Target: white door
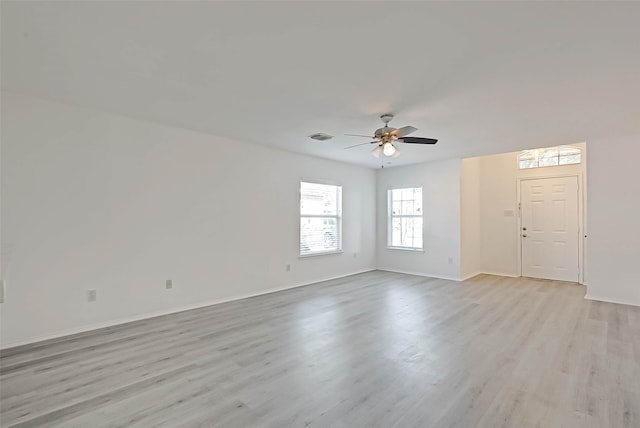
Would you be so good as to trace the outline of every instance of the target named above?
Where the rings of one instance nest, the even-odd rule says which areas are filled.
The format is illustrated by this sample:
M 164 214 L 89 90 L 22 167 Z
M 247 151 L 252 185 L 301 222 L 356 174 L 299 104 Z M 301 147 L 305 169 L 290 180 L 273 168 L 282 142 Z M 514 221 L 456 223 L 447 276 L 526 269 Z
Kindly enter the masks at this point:
M 579 233 L 578 182 L 577 177 L 551 178 L 521 180 L 521 208 L 522 218 L 521 225 L 522 275 L 528 277 L 579 282 Z

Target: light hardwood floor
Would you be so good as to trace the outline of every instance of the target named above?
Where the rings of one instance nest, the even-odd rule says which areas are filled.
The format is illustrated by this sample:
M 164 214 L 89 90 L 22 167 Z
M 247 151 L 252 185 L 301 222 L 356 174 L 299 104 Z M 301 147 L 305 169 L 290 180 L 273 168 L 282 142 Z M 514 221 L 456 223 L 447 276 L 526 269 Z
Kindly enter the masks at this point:
M 640 427 L 640 308 L 584 300 L 584 287 L 567 283 L 483 275 L 461 283 L 379 271 L 375 271 L 285 291 L 123 325 L 4 351 L 1 356 L 1 426 L 140 427 L 417 427 Z

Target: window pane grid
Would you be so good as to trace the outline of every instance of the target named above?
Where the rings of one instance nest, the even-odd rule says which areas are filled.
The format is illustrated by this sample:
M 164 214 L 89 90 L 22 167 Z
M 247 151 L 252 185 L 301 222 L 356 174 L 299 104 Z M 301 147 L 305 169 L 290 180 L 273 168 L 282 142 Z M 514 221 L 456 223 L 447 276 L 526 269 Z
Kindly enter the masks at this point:
M 577 164 L 581 163 L 581 149 L 574 147 L 553 147 L 553 148 L 529 150 L 522 151 L 519 156 L 519 168 L 524 169 L 565 165 Z
M 388 194 L 389 204 L 388 246 L 393 248 L 422 249 L 423 243 L 422 194 L 422 188 L 405 188 L 401 189 L 391 189 Z
M 311 255 L 341 251 L 342 247 L 341 220 L 341 186 L 301 182 L 300 195 L 300 256 Z

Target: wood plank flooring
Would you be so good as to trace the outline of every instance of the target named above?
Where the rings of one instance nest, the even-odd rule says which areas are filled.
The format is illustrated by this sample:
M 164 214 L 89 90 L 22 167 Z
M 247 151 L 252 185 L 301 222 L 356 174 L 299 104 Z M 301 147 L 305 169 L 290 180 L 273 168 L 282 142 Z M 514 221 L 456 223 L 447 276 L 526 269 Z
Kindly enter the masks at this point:
M 0 366 L 1 408 L 0 420 L 2 427 L 337 427 L 640 427 L 640 308 L 584 300 L 584 287 L 570 283 L 482 275 L 462 283 L 380 271 L 375 271 L 290 290 L 179 313 L 3 351 Z

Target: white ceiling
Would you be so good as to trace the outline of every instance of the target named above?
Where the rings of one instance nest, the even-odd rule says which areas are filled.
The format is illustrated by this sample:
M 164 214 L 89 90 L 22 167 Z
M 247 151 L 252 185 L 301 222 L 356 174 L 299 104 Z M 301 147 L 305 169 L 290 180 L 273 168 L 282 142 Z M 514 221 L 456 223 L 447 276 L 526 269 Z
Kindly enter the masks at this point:
M 640 131 L 640 3 L 542 2 L 525 3 L 397 2 L 154 2 L 150 1 L 68 2 L 2 2 L 2 88 L 247 141 L 376 168 L 381 163 L 368 153 L 374 147 L 343 148 L 366 140 L 341 136 L 345 133 L 371 134 L 382 124 L 377 116 L 388 111 L 397 114 L 392 126 L 412 125 L 420 129 L 413 135 L 441 139 L 436 146 L 401 145 L 402 155 L 391 160 L 396 165 L 570 143 Z M 337 136 L 332 141 L 320 142 L 306 138 L 317 131 Z

